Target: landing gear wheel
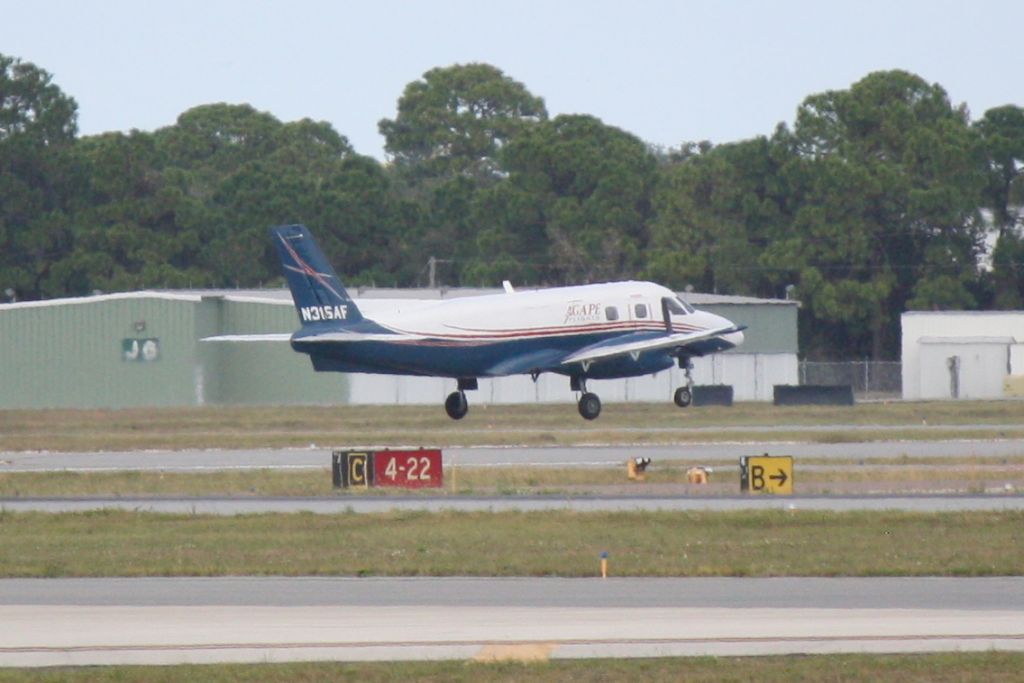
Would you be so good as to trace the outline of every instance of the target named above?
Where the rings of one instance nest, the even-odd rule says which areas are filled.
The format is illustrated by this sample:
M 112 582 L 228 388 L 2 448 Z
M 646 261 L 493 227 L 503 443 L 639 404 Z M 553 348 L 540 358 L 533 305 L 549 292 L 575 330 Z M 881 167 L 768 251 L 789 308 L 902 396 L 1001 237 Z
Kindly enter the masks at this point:
M 468 413 L 468 403 L 464 392 L 460 391 L 450 393 L 445 402 L 445 410 L 449 417 L 455 420 L 461 419 Z
M 601 409 L 601 402 L 599 398 L 596 394 L 587 392 L 580 397 L 578 404 L 579 411 L 582 417 L 588 420 L 594 420 L 599 416 Z
M 684 408 L 689 406 L 692 402 L 692 393 L 690 387 L 680 387 L 675 392 L 674 397 L 674 401 L 677 406 Z

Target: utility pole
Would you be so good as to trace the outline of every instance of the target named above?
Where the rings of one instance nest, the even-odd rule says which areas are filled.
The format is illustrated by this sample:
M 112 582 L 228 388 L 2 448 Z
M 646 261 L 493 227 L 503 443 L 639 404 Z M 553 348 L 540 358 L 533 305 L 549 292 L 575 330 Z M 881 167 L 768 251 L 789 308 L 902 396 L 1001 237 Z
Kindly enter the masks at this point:
M 451 260 L 447 259 L 438 259 L 434 256 L 429 256 L 427 267 L 428 269 L 428 287 L 432 289 L 436 287 L 436 267 L 438 263 L 451 263 Z

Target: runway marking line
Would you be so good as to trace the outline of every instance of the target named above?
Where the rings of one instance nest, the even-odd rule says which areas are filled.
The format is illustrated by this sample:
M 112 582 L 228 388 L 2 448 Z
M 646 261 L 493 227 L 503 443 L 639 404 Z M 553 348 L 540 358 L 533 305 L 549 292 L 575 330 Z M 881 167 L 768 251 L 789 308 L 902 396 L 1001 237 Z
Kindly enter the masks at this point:
M 348 649 L 390 647 L 461 647 L 478 646 L 498 652 L 504 650 L 525 652 L 529 649 L 548 650 L 568 645 L 651 645 L 729 643 L 727 644 L 791 643 L 934 641 L 954 639 L 971 641 L 994 640 L 1024 641 L 1024 633 L 1014 634 L 999 633 L 983 634 L 946 634 L 915 635 L 784 636 L 684 638 L 639 638 L 561 639 L 541 641 L 461 640 L 419 641 L 383 641 L 264 643 L 179 644 L 125 645 L 0 647 L 0 654 L 100 652 L 187 651 L 259 649 L 296 649 L 329 648 Z

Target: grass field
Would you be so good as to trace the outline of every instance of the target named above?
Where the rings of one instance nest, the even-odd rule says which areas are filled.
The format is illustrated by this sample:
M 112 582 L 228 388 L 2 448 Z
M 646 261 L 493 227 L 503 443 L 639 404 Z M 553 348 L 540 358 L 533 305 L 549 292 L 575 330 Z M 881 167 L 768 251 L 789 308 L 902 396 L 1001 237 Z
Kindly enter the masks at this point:
M 190 683 L 197 680 L 212 683 L 310 683 L 345 682 L 388 683 L 411 680 L 439 683 L 507 683 L 523 681 L 589 683 L 624 681 L 708 683 L 732 682 L 785 683 L 801 682 L 874 683 L 879 680 L 906 683 L 1008 683 L 1020 681 L 1024 665 L 1024 654 L 987 652 L 916 655 L 846 655 L 799 657 L 735 657 L 565 661 L 542 663 L 486 663 L 464 662 L 371 663 L 349 664 L 321 663 L 155 667 L 99 667 L 34 670 L 0 669 L 0 683 Z
M 493 445 L 632 444 L 722 441 L 795 440 L 830 442 L 887 439 L 999 438 L 1024 436 L 1024 403 L 1008 401 L 973 402 L 869 403 L 846 407 L 779 407 L 762 403 L 680 409 L 664 404 L 608 404 L 598 421 L 582 421 L 572 403 L 548 405 L 474 406 L 466 419 L 454 423 L 445 416 L 441 406 L 225 407 L 106 410 L 0 410 L 0 450 L 100 450 L 216 448 L 401 445 Z M 815 431 L 787 431 L 778 425 L 817 426 Z M 977 425 L 966 430 L 957 426 Z
M 0 513 L 0 577 L 296 575 L 393 576 L 594 576 L 598 573 L 600 552 L 608 552 L 611 574 L 618 576 L 988 576 L 1024 574 L 1024 512 L 916 513 L 882 512 L 839 513 L 802 511 L 576 513 L 572 512 L 466 512 L 315 515 L 311 514 L 250 515 L 229 517 L 101 511 L 85 513 Z

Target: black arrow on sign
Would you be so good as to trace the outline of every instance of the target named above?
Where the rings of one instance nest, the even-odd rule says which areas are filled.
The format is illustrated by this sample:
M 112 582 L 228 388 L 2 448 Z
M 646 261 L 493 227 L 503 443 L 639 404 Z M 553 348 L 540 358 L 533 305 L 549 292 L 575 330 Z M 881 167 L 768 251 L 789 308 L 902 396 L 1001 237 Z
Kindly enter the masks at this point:
M 779 469 L 777 475 L 772 475 L 768 477 L 771 480 L 777 480 L 779 486 L 783 486 L 789 478 L 783 470 Z

